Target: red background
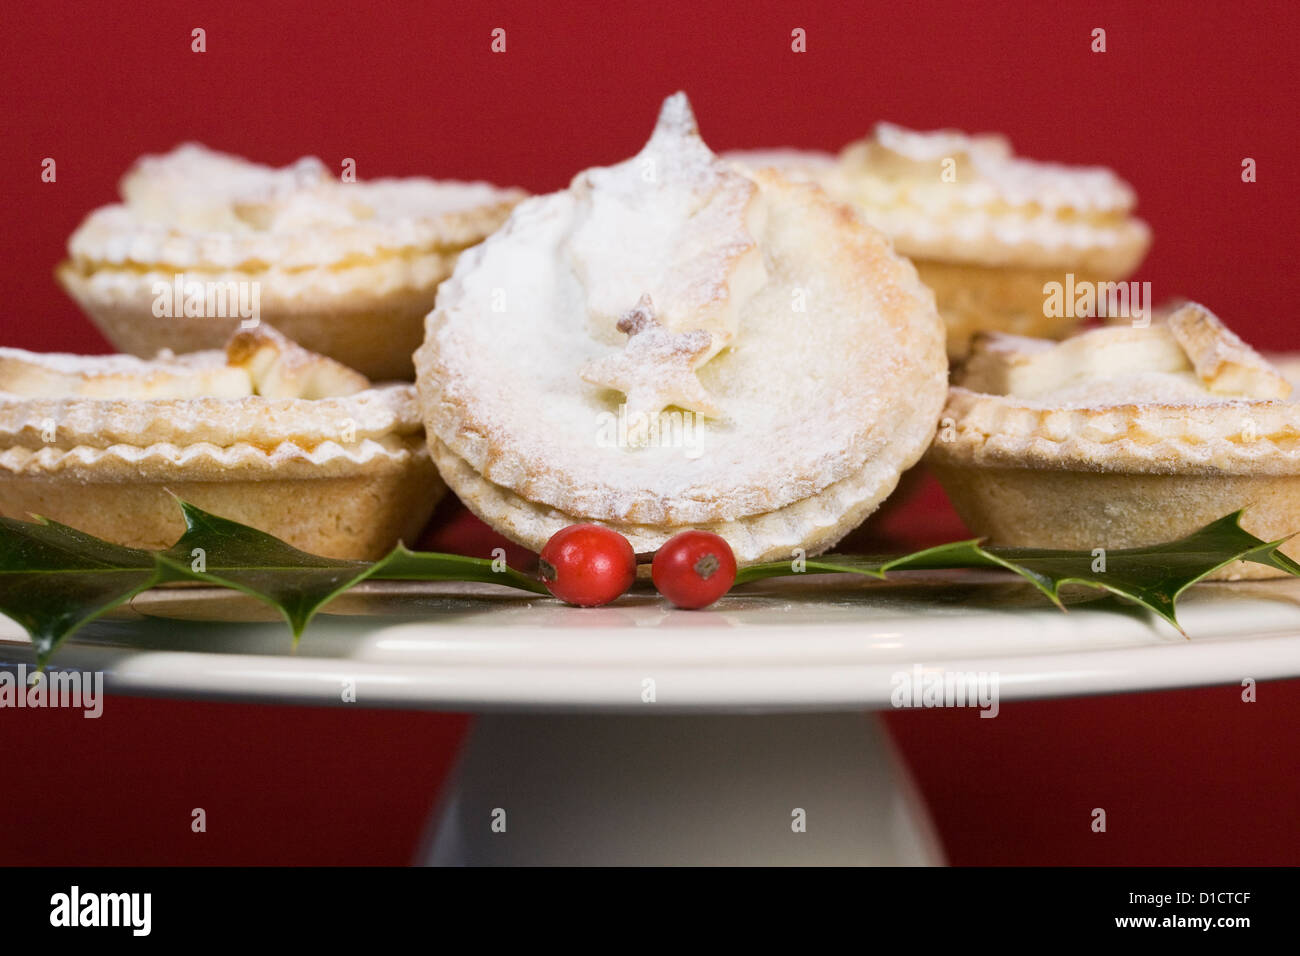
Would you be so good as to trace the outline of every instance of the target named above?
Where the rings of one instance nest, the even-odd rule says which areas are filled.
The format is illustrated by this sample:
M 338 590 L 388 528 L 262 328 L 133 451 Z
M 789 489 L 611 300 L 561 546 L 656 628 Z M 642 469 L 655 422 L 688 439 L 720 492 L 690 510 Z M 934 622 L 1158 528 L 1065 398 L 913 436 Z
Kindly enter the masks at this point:
M 353 156 L 361 176 L 427 174 L 554 190 L 582 167 L 629 157 L 645 139 L 662 96 L 681 87 L 691 95 L 706 139 L 716 148 L 787 145 L 836 149 L 884 118 L 912 126 L 1004 131 L 1030 157 L 1112 165 L 1135 186 L 1156 240 L 1142 272 L 1159 299 L 1184 294 L 1205 302 L 1259 347 L 1297 348 L 1291 309 L 1296 291 L 1296 5 L 1280 3 L 1253 6 L 974 4 L 402 4 L 355 3 L 41 4 L 9 12 L 3 35 L 5 254 L 0 266 L 0 345 L 104 352 L 106 345 L 51 279 L 68 235 L 89 209 L 114 199 L 116 181 L 136 156 L 189 139 L 279 165 L 313 153 L 332 165 Z M 467 720 L 461 716 L 110 698 L 98 722 L 71 712 L 0 711 L 0 750 L 11 757 L 0 781 L 0 863 L 407 862 Z M 1236 687 L 1080 700 L 1005 704 L 996 722 L 963 711 L 892 713 L 887 720 L 920 779 L 954 863 L 1294 863 L 1300 860 L 1299 807 L 1300 680 L 1263 685 L 1258 704 L 1241 705 Z M 944 539 L 962 530 L 934 487 L 887 525 L 895 543 Z M 443 508 L 433 540 L 478 550 L 489 540 L 453 508 Z M 1088 831 L 1088 811 L 1106 806 L 1111 830 L 1103 837 Z M 207 808 L 209 832 L 190 834 L 189 809 Z M 1090 52 L 1092 28 L 1106 28 L 1108 53 Z M 207 53 L 190 52 L 191 28 L 207 30 Z M 791 53 L 790 30 L 806 29 L 808 53 Z M 1241 183 L 1242 158 L 1258 161 L 1258 183 Z M 507 53 L 489 52 L 494 27 L 507 29 Z M 57 183 L 39 181 L 44 157 L 57 160 Z

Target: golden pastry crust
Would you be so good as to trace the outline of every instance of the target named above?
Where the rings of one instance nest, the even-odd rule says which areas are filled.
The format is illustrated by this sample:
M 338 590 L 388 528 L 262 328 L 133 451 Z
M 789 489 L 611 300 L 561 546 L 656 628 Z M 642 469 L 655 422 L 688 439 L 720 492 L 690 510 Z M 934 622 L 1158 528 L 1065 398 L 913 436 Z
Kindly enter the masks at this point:
M 978 466 L 1021 465 L 1032 467 L 1152 474 L 1286 474 L 1300 468 L 1300 406 L 1281 402 L 1245 400 L 1202 406 L 1148 402 L 1072 408 L 1050 408 L 1008 399 L 993 400 L 987 395 L 954 386 L 942 417 L 955 423 L 951 440 L 937 440 L 930 453 L 934 461 Z
M 313 351 L 345 361 L 376 381 L 412 379 L 411 355 L 422 341 L 424 319 L 436 297 L 436 286 L 452 272 L 458 253 L 435 253 L 347 267 L 326 267 L 291 273 L 273 268 L 259 274 L 186 271 L 185 280 L 205 283 L 258 282 L 262 319 Z M 237 317 L 175 315 L 157 319 L 151 314 L 159 283 L 172 284 L 176 273 L 158 270 L 96 269 L 84 275 L 73 263 L 64 263 L 57 272 L 58 280 L 114 346 L 129 354 L 148 358 L 163 347 L 181 353 L 219 348 L 243 322 Z
M 956 371 L 937 437 L 926 458 L 971 530 L 1005 546 L 1117 549 L 1154 544 L 1180 537 L 1223 515 L 1244 508 L 1243 527 L 1267 541 L 1300 531 L 1300 405 L 1280 399 L 1289 389 L 1276 370 L 1200 306 L 1189 302 L 1147 328 L 1115 327 L 1096 329 L 1059 344 L 995 335 L 979 336 L 965 366 Z M 1279 573 L 1261 565 L 1238 563 L 1215 574 L 1216 578 L 1269 577 Z M 1300 557 L 1300 546 L 1288 543 L 1283 552 Z
M 740 560 L 833 543 L 885 497 L 933 431 L 946 373 L 941 326 L 929 292 L 885 238 L 812 185 L 792 183 L 770 169 L 751 173 L 708 154 L 692 124 L 663 136 L 661 127 L 643 155 L 615 168 L 580 174 L 571 190 L 523 202 L 498 234 L 467 254 L 441 292 L 416 359 L 420 397 L 435 457 L 466 502 L 500 531 L 538 549 L 553 529 L 581 519 L 625 529 L 646 548 L 685 526 L 724 528 Z M 627 339 L 609 302 L 631 311 L 644 292 L 657 304 L 679 270 L 647 266 L 680 248 L 713 270 L 677 292 L 677 302 L 700 300 L 666 315 L 667 333 L 690 334 L 697 322 L 726 347 L 692 369 L 722 415 L 703 422 L 699 448 L 606 445 L 598 440 L 601 420 L 615 418 L 624 395 L 583 381 L 583 371 L 627 352 Z M 572 262 L 576 250 L 612 247 L 613 260 L 598 270 Z M 495 290 L 528 307 L 494 312 L 489 307 Z M 641 192 L 635 177 L 646 167 L 664 178 Z M 637 211 L 616 238 L 611 222 L 631 208 Z M 618 264 L 619 244 L 640 250 L 629 264 Z M 712 308 L 715 300 L 730 304 L 726 314 Z M 743 530 L 761 523 L 763 534 Z M 593 222 L 603 230 L 583 235 Z
M 261 316 L 310 349 L 341 359 L 376 379 L 411 378 L 410 354 L 420 341 L 422 318 L 434 301 L 437 284 L 449 275 L 460 252 L 493 232 L 524 193 L 477 183 L 441 182 L 418 178 L 339 183 L 314 159 L 278 171 L 190 144 L 161 157 L 143 157 L 122 182 L 123 203 L 93 211 L 69 240 L 69 259 L 57 269 L 58 280 L 118 348 L 145 357 L 165 347 L 182 352 L 219 347 L 242 319 L 224 311 L 186 316 L 178 306 L 165 316 L 155 315 L 159 291 L 181 276 L 186 283 L 256 283 Z
M 169 546 L 184 529 L 173 493 L 211 511 L 259 527 L 306 551 L 332 557 L 378 558 L 402 538 L 413 540 L 444 490 L 425 447 L 412 385 L 370 386 L 366 379 L 330 360 L 309 354 L 264 326 L 233 338 L 227 352 L 175 356 L 165 353 L 152 362 L 124 356 L 94 357 L 37 354 L 0 348 L 0 515 L 23 519 L 37 513 L 123 545 L 154 548 Z M 202 396 L 205 387 L 228 397 Z M 254 394 L 259 388 L 279 397 Z
M 443 488 L 430 461 L 416 458 L 384 468 L 368 465 L 363 475 L 354 471 L 329 477 L 315 472 L 285 478 L 282 471 L 261 477 L 246 475 L 243 480 L 192 481 L 176 477 L 183 472 L 174 467 L 165 480 L 99 480 L 100 474 L 77 480 L 76 488 L 45 475 L 6 474 L 0 465 L 1 516 L 27 520 L 37 514 L 123 546 L 157 550 L 172 546 L 185 531 L 176 496 L 210 512 L 265 531 L 310 554 L 341 559 L 376 560 L 387 554 L 399 540 L 414 544 Z
M 1241 521 L 1244 529 L 1264 540 L 1279 540 L 1300 529 L 1300 478 L 1295 475 L 1154 474 L 987 467 L 947 467 L 934 460 L 931 464 L 956 510 L 970 529 L 996 545 L 1084 550 L 1144 547 L 1180 538 L 1227 514 L 1246 509 Z M 1286 573 L 1257 563 L 1236 561 L 1208 576 L 1212 581 L 1283 577 Z M 1293 559 L 1300 560 L 1300 541 L 1292 540 L 1279 549 Z
M 1224 326 L 1217 316 L 1196 303 L 1187 303 L 1170 312 L 1166 320 L 1174 337 L 1186 353 L 1197 375 L 1212 393 L 1263 399 L 1283 399 L 1289 396 L 1292 388 L 1288 380 L 1265 359 Z

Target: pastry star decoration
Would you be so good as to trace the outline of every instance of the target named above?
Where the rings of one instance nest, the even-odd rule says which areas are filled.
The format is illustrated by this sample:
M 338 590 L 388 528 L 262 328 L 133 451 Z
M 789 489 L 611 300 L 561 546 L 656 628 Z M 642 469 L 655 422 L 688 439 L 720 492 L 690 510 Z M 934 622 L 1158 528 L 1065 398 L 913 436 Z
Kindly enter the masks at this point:
M 699 329 L 677 333 L 668 330 L 657 319 L 649 294 L 643 294 L 635 307 L 620 317 L 617 328 L 629 336 L 623 352 L 587 364 L 581 371 L 581 378 L 590 383 L 625 393 L 628 414 L 658 415 L 664 408 L 672 405 L 713 417 L 721 417 L 722 411 L 696 377 L 696 369 L 713 347 L 713 333 Z

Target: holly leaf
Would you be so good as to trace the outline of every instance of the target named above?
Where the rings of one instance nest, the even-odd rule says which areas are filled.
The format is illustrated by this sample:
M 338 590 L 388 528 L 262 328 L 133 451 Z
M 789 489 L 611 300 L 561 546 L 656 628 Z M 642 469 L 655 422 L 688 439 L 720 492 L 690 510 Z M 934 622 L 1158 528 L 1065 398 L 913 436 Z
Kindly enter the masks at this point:
M 1265 564 L 1293 574 L 1300 574 L 1300 565 L 1276 550 L 1286 539 L 1266 543 L 1240 527 L 1240 511 L 1220 519 L 1177 541 L 1151 547 L 1090 552 L 1065 552 L 1040 549 L 997 549 L 994 553 L 1027 577 L 1032 576 L 1058 605 L 1060 588 L 1067 584 L 1081 584 L 1105 590 L 1145 606 L 1182 631 L 1176 619 L 1176 602 L 1186 589 L 1232 561 L 1243 560 Z
M 180 505 L 187 529 L 173 547 L 154 555 L 170 580 L 195 580 L 239 590 L 261 600 L 280 612 L 290 626 L 295 644 L 312 617 L 330 600 L 370 575 L 375 567 L 365 562 L 326 558 L 306 553 L 262 531 L 209 513 L 181 500 Z
M 368 576 L 375 579 L 392 580 L 457 581 L 500 584 L 542 595 L 550 594 L 536 578 L 491 560 L 431 552 L 414 552 L 399 543 L 391 553 L 373 565 Z
M 314 615 L 335 597 L 364 579 L 462 581 L 500 584 L 537 594 L 548 593 L 539 580 L 497 562 L 455 555 L 411 551 L 400 545 L 376 563 L 332 559 L 308 554 L 260 531 L 180 502 L 187 530 L 172 548 L 157 552 L 120 547 L 51 521 L 24 522 L 0 517 L 0 611 L 20 623 L 31 635 L 41 669 L 67 635 L 149 587 L 169 582 L 198 581 L 243 591 L 279 610 L 297 640 Z M 784 562 L 752 566 L 739 571 L 736 584 L 796 573 L 856 573 L 880 579 L 897 570 L 984 568 L 1008 570 L 1028 580 L 1059 607 L 1061 587 L 1077 583 L 1110 592 L 1148 608 L 1177 627 L 1175 612 L 1179 595 L 1206 575 L 1236 560 L 1254 561 L 1300 576 L 1300 565 L 1276 550 L 1285 540 L 1266 542 L 1240 528 L 1239 513 L 1221 519 L 1180 540 L 1144 548 L 1097 552 L 1038 549 L 985 548 L 978 540 L 959 541 L 900 556 L 829 555 L 796 564 Z
M 411 551 L 400 543 L 387 556 L 374 563 L 326 558 L 306 553 L 262 531 L 207 512 L 184 501 L 179 502 L 187 530 L 174 546 L 156 556 L 173 580 L 191 579 L 239 590 L 267 603 L 284 615 L 296 642 L 314 615 L 337 596 L 366 579 L 479 581 L 504 585 L 543 594 L 547 593 L 541 583 L 502 564 L 497 571 L 490 560 L 447 554 Z
M 973 568 L 1008 569 L 1029 581 L 1062 610 L 1061 587 L 1077 584 L 1108 591 L 1149 609 L 1181 631 L 1176 616 L 1176 602 L 1186 589 L 1217 570 L 1239 559 L 1263 564 L 1300 576 L 1300 565 L 1277 550 L 1287 539 L 1265 542 L 1240 527 L 1240 511 L 1217 520 L 1181 539 L 1142 548 L 1084 551 L 1017 548 L 984 548 L 977 539 L 956 542 L 897 557 L 826 556 L 805 561 L 800 572 L 793 562 L 775 562 L 751 566 L 738 572 L 736 584 L 798 573 L 856 573 L 883 579 L 888 571 L 905 570 Z
M 854 573 L 884 580 L 888 571 L 907 570 L 1000 567 L 1011 570 L 1010 565 L 996 557 L 992 551 L 981 548 L 977 538 L 935 546 L 909 554 L 888 556 L 826 555 L 798 562 L 774 562 L 752 565 L 739 570 L 735 581 L 737 585 L 768 578 L 804 573 Z
M 72 632 L 160 581 L 163 577 L 152 553 L 111 544 L 67 526 L 43 519 L 31 523 L 0 517 L 0 611 L 22 625 L 33 641 L 38 669 L 43 669 L 58 645 Z
M 0 611 L 27 629 L 35 647 L 38 666 L 42 669 L 59 643 L 81 626 L 158 584 L 195 581 L 238 590 L 264 602 L 284 615 L 296 643 L 314 615 L 337 596 L 365 579 L 463 581 L 499 584 L 538 594 L 548 593 L 539 581 L 500 562 L 457 555 L 412 551 L 400 544 L 381 560 L 371 563 L 327 558 L 304 552 L 266 533 L 178 500 L 186 528 L 180 540 L 164 551 L 149 551 L 116 546 L 64 525 L 42 520 L 34 523 L 0 517 Z

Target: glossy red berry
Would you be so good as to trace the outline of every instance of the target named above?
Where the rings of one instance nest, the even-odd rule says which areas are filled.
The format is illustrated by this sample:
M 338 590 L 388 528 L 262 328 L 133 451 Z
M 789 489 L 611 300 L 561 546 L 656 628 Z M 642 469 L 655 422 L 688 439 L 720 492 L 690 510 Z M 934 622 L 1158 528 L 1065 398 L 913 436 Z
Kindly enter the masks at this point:
M 565 527 L 553 535 L 541 551 L 540 572 L 543 582 L 552 595 L 570 604 L 583 607 L 593 607 L 607 604 L 625 593 L 635 580 L 636 560 L 632 546 L 621 534 L 598 525 L 584 524 Z
M 675 606 L 685 609 L 697 609 L 710 605 L 728 591 L 734 582 L 737 570 L 734 554 L 725 539 L 714 533 L 693 530 L 679 533 L 670 539 L 656 552 L 652 565 L 652 579 L 657 590 Z

